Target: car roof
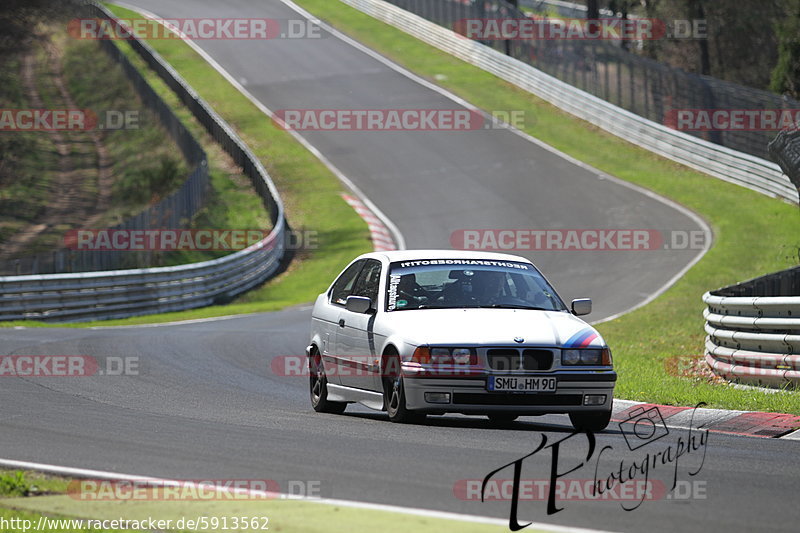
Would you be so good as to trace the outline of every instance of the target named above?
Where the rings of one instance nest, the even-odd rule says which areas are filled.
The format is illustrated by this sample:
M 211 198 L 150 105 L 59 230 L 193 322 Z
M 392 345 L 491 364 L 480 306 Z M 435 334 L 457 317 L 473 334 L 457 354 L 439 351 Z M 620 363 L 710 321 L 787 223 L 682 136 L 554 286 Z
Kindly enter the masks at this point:
M 533 264 L 531 261 L 523 257 L 507 254 L 493 252 L 477 251 L 424 249 L 420 250 L 402 250 L 373 252 L 360 256 L 363 258 L 378 258 L 385 257 L 389 262 L 416 260 L 447 259 L 475 259 L 494 260 L 515 261 Z

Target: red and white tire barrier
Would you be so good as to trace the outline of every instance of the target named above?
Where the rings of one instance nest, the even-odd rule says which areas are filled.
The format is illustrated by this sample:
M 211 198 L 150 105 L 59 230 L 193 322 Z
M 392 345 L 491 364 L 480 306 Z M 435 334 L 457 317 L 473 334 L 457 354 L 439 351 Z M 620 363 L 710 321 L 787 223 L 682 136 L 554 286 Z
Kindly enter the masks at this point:
M 368 225 L 373 245 L 375 251 L 385 251 L 396 250 L 397 248 L 391 233 L 381 220 L 359 199 L 353 196 L 346 194 L 341 194 L 344 199 Z

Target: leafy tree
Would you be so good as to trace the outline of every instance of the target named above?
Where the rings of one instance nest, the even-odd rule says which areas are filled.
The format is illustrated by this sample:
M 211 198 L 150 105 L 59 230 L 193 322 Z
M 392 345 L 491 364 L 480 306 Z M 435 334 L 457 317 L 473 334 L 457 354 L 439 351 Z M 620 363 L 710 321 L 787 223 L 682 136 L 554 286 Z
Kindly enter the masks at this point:
M 787 94 L 795 99 L 800 99 L 800 0 L 795 0 L 791 13 L 786 19 L 776 24 L 776 32 L 778 40 L 778 60 L 771 77 L 770 89 L 776 93 Z

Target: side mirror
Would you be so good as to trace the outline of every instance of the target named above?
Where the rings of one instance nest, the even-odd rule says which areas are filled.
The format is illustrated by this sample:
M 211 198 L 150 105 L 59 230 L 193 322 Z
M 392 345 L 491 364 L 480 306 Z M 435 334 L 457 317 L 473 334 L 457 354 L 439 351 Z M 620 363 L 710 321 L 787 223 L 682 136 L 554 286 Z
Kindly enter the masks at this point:
M 371 299 L 367 297 L 357 296 L 351 296 L 353 295 L 347 297 L 346 301 L 345 308 L 349 311 L 361 314 L 365 313 L 371 309 L 372 305 Z
M 571 305 L 572 313 L 577 316 L 581 316 L 589 314 L 592 312 L 592 300 L 588 298 L 584 298 L 580 299 L 573 299 Z

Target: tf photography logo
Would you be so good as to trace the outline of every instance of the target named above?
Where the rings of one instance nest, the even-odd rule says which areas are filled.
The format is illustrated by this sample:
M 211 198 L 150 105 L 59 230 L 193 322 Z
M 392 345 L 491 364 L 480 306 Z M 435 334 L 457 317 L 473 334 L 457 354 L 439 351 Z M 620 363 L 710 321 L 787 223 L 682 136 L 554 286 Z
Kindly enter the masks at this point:
M 507 469 L 512 468 L 509 497 L 500 499 L 510 499 L 509 529 L 516 532 L 532 524 L 520 524 L 518 518 L 519 502 L 525 500 L 547 500 L 547 514 L 551 515 L 564 510 L 564 500 L 617 500 L 624 511 L 636 511 L 646 500 L 661 499 L 687 499 L 687 495 L 683 490 L 686 486 L 699 487 L 690 497 L 705 499 L 705 486 L 701 483 L 690 484 L 680 478 L 684 468 L 689 478 L 699 474 L 704 464 L 708 441 L 708 430 L 694 427 L 694 416 L 697 408 L 706 404 L 700 403 L 692 411 L 688 429 L 670 433 L 657 407 L 633 409 L 618 425 L 624 440 L 623 446 L 608 444 L 601 446 L 594 433 L 576 431 L 560 439 L 550 442 L 547 435 L 542 434 L 538 444 L 533 451 L 490 472 L 481 482 L 480 497 L 482 502 L 499 499 L 491 493 L 495 476 Z M 523 463 L 531 457 L 549 456 L 550 478 L 532 484 L 522 478 Z M 565 493 L 565 486 L 581 488 L 580 497 Z M 592 476 L 577 480 L 566 477 L 581 472 Z M 540 487 L 543 498 L 530 497 L 536 487 Z M 660 480 L 655 477 L 663 474 L 665 480 Z

